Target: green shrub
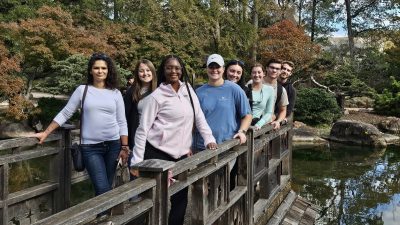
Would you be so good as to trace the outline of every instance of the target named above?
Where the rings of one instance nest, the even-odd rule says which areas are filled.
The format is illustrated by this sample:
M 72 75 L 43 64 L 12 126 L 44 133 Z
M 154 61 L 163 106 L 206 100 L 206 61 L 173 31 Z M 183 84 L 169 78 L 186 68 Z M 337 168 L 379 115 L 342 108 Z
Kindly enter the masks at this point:
M 341 116 L 341 112 L 339 107 L 334 96 L 321 89 L 313 88 L 306 88 L 298 91 L 296 102 L 295 119 L 311 125 L 329 124 L 336 120 Z
M 67 103 L 67 100 L 57 99 L 53 97 L 51 98 L 40 98 L 38 101 L 38 108 L 42 111 L 38 114 L 38 118 L 44 126 L 45 128 L 64 107 Z M 78 120 L 79 118 L 79 114 L 77 111 L 71 118 L 70 120 Z
M 396 81 L 395 77 L 390 77 L 391 81 L 391 86 L 390 84 L 389 88 L 384 89 L 383 93 L 381 94 L 377 94 L 375 97 L 375 105 L 374 110 L 379 114 L 391 116 L 395 116 L 399 117 L 400 115 L 400 81 Z

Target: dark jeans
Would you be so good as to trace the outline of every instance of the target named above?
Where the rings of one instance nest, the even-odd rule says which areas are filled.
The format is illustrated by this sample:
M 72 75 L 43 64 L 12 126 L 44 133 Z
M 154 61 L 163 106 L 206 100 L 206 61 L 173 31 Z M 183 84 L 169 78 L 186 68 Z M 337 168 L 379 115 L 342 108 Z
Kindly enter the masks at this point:
M 184 221 L 184 218 L 188 201 L 188 188 L 185 188 L 170 197 L 171 207 L 169 214 L 168 223 L 170 225 L 183 225 Z M 181 158 L 177 159 L 174 158 L 169 155 L 168 154 L 157 149 L 148 142 L 147 141 L 145 149 L 144 160 L 149 159 L 160 159 L 164 160 L 173 161 L 175 162 L 183 159 L 187 157 L 188 156 L 182 156 Z
M 85 166 L 91 180 L 94 186 L 96 196 L 104 193 L 112 189 L 112 186 L 117 164 L 117 159 L 119 155 L 121 146 L 120 145 L 120 140 L 114 140 L 112 141 L 107 141 L 95 144 L 88 144 L 82 145 L 82 154 Z

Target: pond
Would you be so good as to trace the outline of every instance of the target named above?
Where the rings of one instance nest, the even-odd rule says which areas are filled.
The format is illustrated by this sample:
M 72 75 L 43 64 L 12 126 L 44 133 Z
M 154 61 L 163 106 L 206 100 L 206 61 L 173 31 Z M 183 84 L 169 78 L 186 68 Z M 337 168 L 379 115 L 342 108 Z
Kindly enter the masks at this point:
M 305 148 L 295 147 L 293 151 L 293 182 L 292 187 L 299 195 L 322 208 L 322 212 L 316 224 L 338 224 L 342 225 L 371 224 L 382 224 L 389 225 L 400 224 L 400 172 L 399 168 L 400 162 L 400 146 L 390 146 L 385 150 L 377 150 L 337 145 L 328 147 L 311 147 Z

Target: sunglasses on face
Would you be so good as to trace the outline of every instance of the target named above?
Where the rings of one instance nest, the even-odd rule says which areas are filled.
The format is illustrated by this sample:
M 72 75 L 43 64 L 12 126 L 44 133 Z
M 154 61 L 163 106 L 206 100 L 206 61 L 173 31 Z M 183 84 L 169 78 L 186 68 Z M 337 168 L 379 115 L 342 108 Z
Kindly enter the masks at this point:
M 231 60 L 226 64 L 229 65 L 233 65 L 237 64 L 241 66 L 242 67 L 246 66 L 245 65 L 243 61 L 237 60 Z
M 105 54 L 103 53 L 95 53 L 94 54 L 93 53 L 91 57 L 93 60 L 93 58 L 105 60 L 110 58 Z

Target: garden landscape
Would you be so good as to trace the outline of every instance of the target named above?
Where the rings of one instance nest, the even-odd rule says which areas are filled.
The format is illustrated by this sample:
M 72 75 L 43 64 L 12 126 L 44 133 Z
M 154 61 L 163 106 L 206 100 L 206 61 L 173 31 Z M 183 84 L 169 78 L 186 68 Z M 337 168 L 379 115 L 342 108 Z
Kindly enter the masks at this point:
M 289 78 L 298 93 L 293 116 L 293 153 L 291 189 L 305 200 L 317 206 L 319 213 L 315 224 L 400 224 L 400 90 L 400 2 L 396 0 L 345 0 L 341 1 L 293 0 L 224 0 L 43 0 L 29 1 L 1 0 L 0 5 L 0 140 L 27 137 L 46 128 L 60 110 L 64 107 L 75 88 L 86 81 L 87 60 L 95 52 L 107 53 L 115 62 L 118 72 L 119 89 L 123 92 L 138 60 L 143 58 L 150 59 L 158 67 L 163 57 L 169 54 L 177 55 L 183 59 L 193 86 L 207 83 L 206 60 L 211 53 L 218 53 L 227 60 L 236 59 L 244 62 L 246 81 L 250 80 L 250 68 L 256 61 L 264 65 L 272 58 L 292 61 L 295 65 L 293 75 Z M 48 168 L 42 164 L 48 160 L 44 158 L 10 164 L 8 189 L 11 193 L 43 183 L 51 176 Z M 93 197 L 90 181 L 72 188 L 72 206 Z M 7 224 L 31 224 L 21 217 L 10 218 Z M 0 151 L 0 156 L 27 150 L 22 148 Z M 79 116 L 77 112 L 68 123 L 79 126 Z

